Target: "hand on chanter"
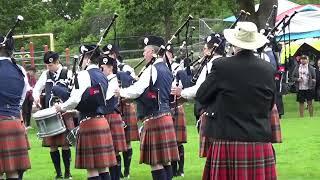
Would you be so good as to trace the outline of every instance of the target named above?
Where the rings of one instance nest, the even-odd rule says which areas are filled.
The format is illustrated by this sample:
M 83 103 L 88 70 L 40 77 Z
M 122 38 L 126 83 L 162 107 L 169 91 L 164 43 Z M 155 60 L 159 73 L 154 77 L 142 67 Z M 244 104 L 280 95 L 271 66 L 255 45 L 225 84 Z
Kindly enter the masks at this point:
M 120 97 L 120 89 L 118 88 L 119 89 L 115 89 L 114 94 L 116 97 Z
M 62 112 L 62 108 L 61 108 L 60 104 L 56 103 L 55 105 L 54 103 L 54 107 L 57 112 Z
M 172 87 L 171 89 L 171 93 L 172 95 L 181 96 L 181 94 L 182 88 L 180 87 Z

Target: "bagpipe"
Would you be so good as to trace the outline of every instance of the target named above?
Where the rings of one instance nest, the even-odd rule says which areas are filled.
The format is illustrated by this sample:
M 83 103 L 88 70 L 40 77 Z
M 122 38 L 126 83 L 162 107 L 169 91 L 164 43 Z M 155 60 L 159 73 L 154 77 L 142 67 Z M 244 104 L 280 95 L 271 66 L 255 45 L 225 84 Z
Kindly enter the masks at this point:
M 207 64 L 210 60 L 215 55 L 218 48 L 226 43 L 226 41 L 225 39 L 221 39 L 219 43 L 214 43 L 214 47 L 212 48 L 211 52 L 203 57 L 196 60 L 192 62 L 191 63 L 191 64 L 195 64 L 199 65 L 199 67 L 197 71 L 194 74 L 191 80 L 191 82 L 193 85 L 196 84 L 197 81 L 202 71 L 207 65 Z M 240 20 L 246 20 L 250 13 L 247 12 L 243 10 L 241 10 L 240 13 L 236 19 L 236 21 L 228 28 L 230 29 L 235 28 L 237 24 Z M 229 51 L 228 49 L 224 51 Z M 208 71 L 207 73 L 209 73 Z
M 78 110 L 81 112 L 87 113 L 94 112 L 99 112 L 103 115 L 105 110 L 106 104 L 106 88 L 100 83 L 95 86 L 94 86 L 87 88 L 83 94 L 80 102 L 76 108 Z M 94 49 L 93 48 L 92 53 L 89 59 L 93 58 L 94 53 L 98 52 L 98 48 L 99 48 L 103 40 L 107 35 L 108 33 L 115 21 L 118 16 L 118 14 L 114 13 L 114 15 L 111 21 L 105 30 L 99 41 L 96 45 Z M 78 84 L 77 74 L 74 72 L 74 85 L 75 89 L 79 88 L 77 84 Z M 79 66 L 82 66 L 85 54 L 88 52 L 84 51 L 82 55 L 82 57 L 79 63 Z M 76 66 L 74 66 L 73 69 L 74 71 Z M 87 105 L 90 104 L 89 106 Z
M 296 11 L 290 15 L 290 16 L 286 14 L 277 24 L 276 23 L 272 29 L 270 26 L 271 22 L 275 19 L 277 12 L 277 7 L 275 4 L 272 9 L 266 23 L 265 28 L 259 32 L 263 34 L 268 38 L 269 42 L 269 43 L 262 47 L 263 48 L 258 49 L 258 52 L 262 58 L 261 54 L 266 54 L 270 60 L 274 61 L 276 71 L 275 78 L 278 93 L 283 94 L 287 94 L 292 89 L 296 89 L 290 87 L 295 85 L 293 84 L 295 83 L 289 82 L 290 73 L 290 69 L 294 69 L 290 66 L 292 59 L 290 48 L 290 31 L 289 34 L 289 59 L 287 56 L 287 51 L 286 47 L 284 50 L 285 54 L 285 60 L 284 64 L 280 64 L 280 54 L 281 48 L 279 44 L 280 40 L 282 39 L 278 40 L 276 38 L 276 32 L 279 32 L 279 28 L 285 35 L 285 30 L 290 24 L 292 19 L 298 12 Z M 272 49 L 272 53 L 266 51 L 267 47 Z M 286 40 L 284 35 L 283 43 L 284 41 L 284 44 Z
M 3 48 L 7 50 L 9 56 L 11 56 L 14 49 L 14 46 L 13 33 L 15 29 L 20 22 L 24 20 L 23 16 L 19 15 L 18 15 L 14 24 L 12 27 L 7 33 L 4 37 L 0 37 L 0 48 Z M 24 77 L 24 75 L 21 69 L 16 65 L 16 61 L 12 56 L 11 59 L 11 60 L 15 67 L 22 76 Z
M 160 109 L 159 92 L 160 91 L 158 88 L 154 87 L 152 77 L 152 67 L 150 71 L 150 76 L 149 85 L 147 89 L 144 92 L 137 100 L 137 105 L 140 106 L 144 107 L 144 111 L 139 113 L 143 115 L 139 115 L 141 119 L 141 116 L 144 116 L 149 113 L 145 111 L 147 109 L 153 111 L 157 111 Z M 172 45 L 172 40 L 181 32 L 184 27 L 188 25 L 190 20 L 194 18 L 190 14 L 187 19 L 184 23 L 185 24 L 181 25 L 167 42 L 166 44 L 161 46 L 157 53 L 153 56 L 152 60 L 147 63 L 139 74 L 138 77 L 150 66 L 152 66 L 155 61 L 157 57 L 165 55 L 165 54 L 167 50 L 168 46 Z M 165 58 L 165 61 L 168 67 L 171 71 L 172 73 L 171 64 L 168 58 Z

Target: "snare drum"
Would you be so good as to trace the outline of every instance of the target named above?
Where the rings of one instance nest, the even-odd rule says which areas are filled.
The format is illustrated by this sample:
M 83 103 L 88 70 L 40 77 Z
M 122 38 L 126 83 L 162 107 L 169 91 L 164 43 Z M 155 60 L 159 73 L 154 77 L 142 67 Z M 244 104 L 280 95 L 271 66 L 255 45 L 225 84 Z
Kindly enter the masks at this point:
M 46 109 L 40 110 L 33 114 L 33 118 L 34 118 L 39 131 L 37 135 L 42 138 L 44 137 L 48 137 L 57 135 L 62 133 L 66 131 L 66 127 L 62 118 L 61 114 L 56 112 L 55 108 L 53 106 L 52 108 L 48 108 Z

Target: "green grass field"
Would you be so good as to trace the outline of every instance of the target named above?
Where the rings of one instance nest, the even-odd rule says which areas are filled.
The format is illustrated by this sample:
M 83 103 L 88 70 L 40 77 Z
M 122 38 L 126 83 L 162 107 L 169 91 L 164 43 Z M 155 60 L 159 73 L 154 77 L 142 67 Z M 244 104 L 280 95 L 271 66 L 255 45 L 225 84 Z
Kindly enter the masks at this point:
M 302 119 L 298 117 L 298 106 L 293 95 L 289 95 L 284 98 L 286 114 L 282 120 L 281 125 L 283 136 L 283 143 L 275 145 L 277 156 L 277 168 L 280 180 L 313 180 L 320 179 L 320 130 L 319 132 L 320 123 L 319 119 L 320 113 L 320 106 L 318 102 L 315 103 L 315 117 L 311 118 L 307 117 Z M 198 134 L 194 125 L 193 108 L 191 104 L 187 104 L 186 108 L 188 123 L 188 142 L 185 146 L 185 178 L 176 178 L 177 180 L 182 179 L 190 180 L 201 179 L 205 159 L 200 159 L 198 156 Z M 31 145 L 30 156 L 31 157 L 32 169 L 25 173 L 25 179 L 30 180 L 48 180 L 53 179 L 55 173 L 50 157 L 48 148 L 41 148 L 41 140 L 36 137 L 36 127 L 28 132 Z M 136 180 L 147 179 L 151 179 L 150 167 L 142 164 L 138 164 L 139 154 L 139 146 L 138 142 L 133 143 L 134 154 L 131 169 L 131 179 Z M 73 179 L 86 179 L 86 170 L 80 170 L 72 169 Z M 73 160 L 74 160 L 74 148 L 72 148 L 73 152 Z M 72 166 L 74 166 L 74 161 L 72 162 Z

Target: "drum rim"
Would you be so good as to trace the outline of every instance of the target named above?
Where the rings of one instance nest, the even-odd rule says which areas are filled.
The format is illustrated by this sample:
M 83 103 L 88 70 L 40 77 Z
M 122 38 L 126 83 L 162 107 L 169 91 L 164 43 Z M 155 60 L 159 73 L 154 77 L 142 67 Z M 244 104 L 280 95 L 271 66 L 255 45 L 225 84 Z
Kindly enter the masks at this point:
M 33 115 L 34 120 L 36 121 L 43 120 L 47 119 L 51 117 L 58 116 L 58 115 L 59 114 L 55 113 L 53 114 L 52 114 L 40 117 L 34 117 Z
M 56 112 L 56 111 L 52 106 L 51 108 L 47 108 L 45 109 L 39 110 L 32 115 L 33 118 L 36 119 L 42 119 L 46 118 L 51 117 L 58 114 L 58 112 Z M 44 112 L 47 111 L 51 113 L 42 116 L 36 115 L 42 112 Z M 51 111 L 53 112 L 50 112 Z

